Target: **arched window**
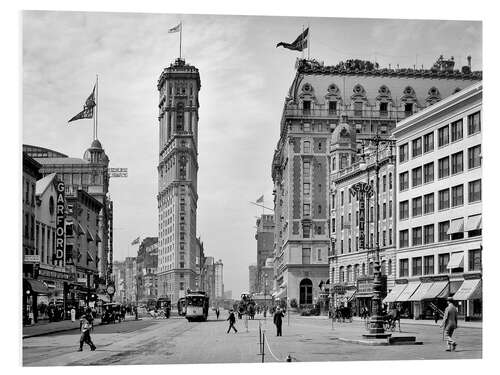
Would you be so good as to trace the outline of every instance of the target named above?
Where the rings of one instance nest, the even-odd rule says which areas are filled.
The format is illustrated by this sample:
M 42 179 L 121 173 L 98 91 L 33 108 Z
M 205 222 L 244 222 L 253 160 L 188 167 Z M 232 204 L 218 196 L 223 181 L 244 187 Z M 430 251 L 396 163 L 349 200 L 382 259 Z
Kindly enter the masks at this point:
M 313 296 L 312 291 L 313 285 L 311 280 L 307 278 L 303 279 L 300 283 L 299 289 L 299 304 L 301 305 L 308 304 L 312 304 L 313 300 Z
M 350 264 L 348 267 L 347 265 L 346 274 L 346 282 L 352 282 L 352 267 Z

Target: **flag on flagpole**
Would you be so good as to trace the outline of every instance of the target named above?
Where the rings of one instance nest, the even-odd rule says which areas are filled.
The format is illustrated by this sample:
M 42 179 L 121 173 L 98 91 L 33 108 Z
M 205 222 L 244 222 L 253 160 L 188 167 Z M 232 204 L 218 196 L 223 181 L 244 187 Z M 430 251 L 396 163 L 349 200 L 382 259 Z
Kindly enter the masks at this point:
M 309 27 L 308 27 L 301 33 L 293 43 L 289 43 L 281 42 L 276 45 L 276 48 L 281 46 L 288 49 L 298 51 L 303 51 L 308 45 L 308 39 Z
M 264 203 L 264 195 L 263 195 L 257 199 L 256 202 L 257 203 Z
M 168 30 L 168 33 L 175 33 L 180 32 L 181 27 L 182 23 L 179 23 L 178 25 Z
M 137 238 L 132 241 L 131 245 L 134 245 L 139 244 L 140 238 L 140 236 L 137 237 Z
M 96 106 L 95 95 L 95 84 L 92 92 L 86 100 L 82 111 L 73 117 L 68 121 L 68 123 L 76 120 L 93 118 L 94 112 L 94 107 Z

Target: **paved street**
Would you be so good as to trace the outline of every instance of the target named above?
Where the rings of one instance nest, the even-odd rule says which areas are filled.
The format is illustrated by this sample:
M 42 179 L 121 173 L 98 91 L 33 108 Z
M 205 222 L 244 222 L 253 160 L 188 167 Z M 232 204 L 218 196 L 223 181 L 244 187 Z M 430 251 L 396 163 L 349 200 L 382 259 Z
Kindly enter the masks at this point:
M 209 315 L 209 321 L 205 322 L 188 323 L 185 319 L 176 317 L 168 320 L 153 320 L 127 321 L 120 324 L 97 326 L 91 336 L 98 349 L 92 353 L 86 345 L 83 352 L 77 352 L 79 335 L 77 330 L 23 339 L 23 362 L 26 366 L 144 364 L 193 363 L 221 363 L 260 362 L 258 339 L 259 321 L 266 332 L 269 348 L 266 345 L 265 362 L 283 361 L 288 354 L 298 361 L 396 360 L 403 359 L 438 359 L 481 358 L 482 344 L 482 328 L 459 328 L 456 333 L 457 351 L 452 353 L 445 351 L 439 326 L 416 324 L 402 324 L 402 331 L 406 334 L 416 335 L 418 341 L 422 341 L 424 345 L 402 346 L 370 346 L 341 342 L 339 338 L 356 337 L 363 332 L 363 323 L 359 321 L 351 323 L 335 323 L 332 331 L 331 320 L 314 317 L 291 316 L 289 327 L 285 318 L 282 337 L 275 337 L 274 328 L 270 319 L 265 320 L 260 316 L 249 322 L 248 333 L 244 327 L 243 320 L 238 320 L 236 324 L 239 333 L 226 334 L 227 324 L 222 318 L 226 318 L 226 312 L 222 312 L 220 321 L 215 321 L 215 317 Z

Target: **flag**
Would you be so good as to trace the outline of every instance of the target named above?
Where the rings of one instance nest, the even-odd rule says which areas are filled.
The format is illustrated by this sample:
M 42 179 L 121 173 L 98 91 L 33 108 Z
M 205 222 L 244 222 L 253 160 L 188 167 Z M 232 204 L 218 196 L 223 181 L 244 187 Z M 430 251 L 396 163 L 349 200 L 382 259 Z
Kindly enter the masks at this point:
M 263 195 L 257 199 L 256 202 L 257 203 L 264 203 L 264 195 Z
M 307 48 L 308 40 L 308 34 L 309 28 L 306 28 L 297 38 L 293 43 L 289 44 L 290 43 L 281 42 L 276 45 L 276 47 L 282 46 L 283 47 L 292 50 L 301 51 Z
M 73 117 L 68 121 L 68 123 L 76 120 L 93 118 L 94 108 L 96 106 L 95 97 L 95 84 L 93 90 L 93 91 L 87 99 L 85 103 L 82 111 Z
M 181 28 L 181 23 L 178 24 L 178 25 L 168 30 L 168 33 L 175 33 L 180 32 Z
M 131 245 L 134 245 L 139 244 L 140 239 L 139 235 L 137 238 L 132 241 Z

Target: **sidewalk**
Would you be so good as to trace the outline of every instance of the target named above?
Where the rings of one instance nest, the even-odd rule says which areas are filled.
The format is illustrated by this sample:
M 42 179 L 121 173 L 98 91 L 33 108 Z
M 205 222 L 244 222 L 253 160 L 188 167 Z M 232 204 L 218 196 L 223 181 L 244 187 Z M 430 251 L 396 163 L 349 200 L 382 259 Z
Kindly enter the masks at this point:
M 63 320 L 65 321 L 53 322 L 40 322 L 33 325 L 27 326 L 23 326 L 23 339 L 33 337 L 41 336 L 53 333 L 57 333 L 71 330 L 80 329 L 80 321 L 76 319 L 73 323 L 71 320 Z M 97 317 L 94 321 L 94 325 L 101 325 L 101 319 Z

